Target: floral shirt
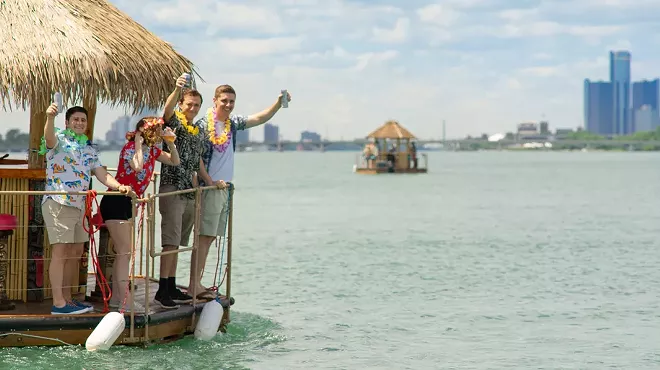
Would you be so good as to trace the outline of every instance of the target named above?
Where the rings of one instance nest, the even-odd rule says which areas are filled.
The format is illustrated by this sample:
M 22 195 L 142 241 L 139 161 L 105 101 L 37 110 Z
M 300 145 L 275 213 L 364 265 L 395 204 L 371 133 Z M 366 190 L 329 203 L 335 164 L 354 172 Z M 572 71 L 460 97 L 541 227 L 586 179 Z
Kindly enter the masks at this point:
M 202 143 L 205 138 L 204 126 L 200 124 L 201 119 L 191 125 L 198 128 L 200 132 L 195 135 L 191 134 L 181 123 L 175 114 L 172 118 L 165 123 L 165 127 L 169 127 L 173 130 L 176 130 L 176 136 L 175 144 L 179 153 L 180 161 L 180 166 L 171 166 L 163 164 L 161 168 L 161 177 L 160 186 L 167 185 L 174 185 L 177 190 L 186 190 L 192 188 L 192 180 L 194 173 L 199 170 L 199 163 L 202 151 Z M 191 199 L 194 199 L 195 194 L 193 192 L 182 195 Z M 170 152 L 166 146 L 163 150 Z
M 149 147 L 147 151 L 143 150 L 143 169 L 137 172 L 129 165 L 136 153 L 135 145 L 135 141 L 131 140 L 125 144 L 120 154 L 118 169 L 116 179 L 120 184 L 130 186 L 137 193 L 138 197 L 142 197 L 149 184 L 155 168 L 155 163 L 157 159 L 161 154 L 162 150 L 156 146 Z
M 99 159 L 98 152 L 88 140 L 87 145 L 81 145 L 72 137 L 56 129 L 57 144 L 52 148 L 47 150 L 46 155 L 47 164 L 46 171 L 46 191 L 56 191 L 77 192 L 89 190 L 91 175 L 94 170 L 102 165 Z M 42 200 L 42 204 L 49 198 L 61 204 L 78 208 L 83 209 L 85 205 L 85 200 L 86 196 L 82 195 L 45 195 Z

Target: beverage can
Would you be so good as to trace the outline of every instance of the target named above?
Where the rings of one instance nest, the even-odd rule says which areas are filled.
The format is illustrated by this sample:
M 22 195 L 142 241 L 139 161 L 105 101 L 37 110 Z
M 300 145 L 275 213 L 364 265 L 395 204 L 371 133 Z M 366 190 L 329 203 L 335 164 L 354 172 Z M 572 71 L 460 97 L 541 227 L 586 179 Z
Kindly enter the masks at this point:
M 282 95 L 281 100 L 281 107 L 284 108 L 288 108 L 288 96 L 287 91 L 288 90 L 285 89 L 281 90 Z
M 191 87 L 191 75 L 188 73 L 184 73 L 183 76 L 184 76 L 186 80 L 186 85 L 185 83 L 184 87 L 189 88 Z
M 62 113 L 63 109 L 63 100 L 62 95 L 60 92 L 56 92 L 54 95 L 54 102 L 57 106 L 58 113 Z

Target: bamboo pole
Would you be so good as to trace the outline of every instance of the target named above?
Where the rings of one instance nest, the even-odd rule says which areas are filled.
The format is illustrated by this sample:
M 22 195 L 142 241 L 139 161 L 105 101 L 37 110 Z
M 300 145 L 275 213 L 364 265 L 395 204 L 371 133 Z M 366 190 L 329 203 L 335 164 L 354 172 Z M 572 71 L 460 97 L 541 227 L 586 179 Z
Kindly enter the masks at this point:
M 24 272 L 23 265 L 27 256 L 27 244 L 23 236 L 23 232 L 27 227 L 29 223 L 29 219 L 25 217 L 26 213 L 23 204 L 23 199 L 26 195 L 20 194 L 16 196 L 15 207 L 18 215 L 19 225 L 19 229 L 14 231 L 17 233 L 17 259 L 14 261 L 17 266 L 17 274 L 16 278 L 18 282 L 17 298 L 23 300 L 23 296 L 26 288 L 27 288 L 27 282 L 23 280 Z M 22 188 L 24 183 L 23 179 L 18 179 L 19 187 Z
M 201 219 L 201 208 L 202 192 L 201 188 L 197 188 L 197 192 L 195 194 L 195 216 L 194 223 L 193 246 L 193 251 L 195 258 L 192 262 L 194 267 L 192 273 L 196 274 L 192 279 L 197 280 L 198 276 L 200 276 L 199 255 L 198 251 L 199 249 L 199 239 Z M 197 284 L 193 285 L 192 300 L 192 306 L 195 307 L 197 302 Z M 194 309 L 193 312 L 191 322 L 192 327 L 195 323 L 196 316 L 196 312 Z
M 15 263 L 13 263 L 15 257 L 15 253 L 14 232 L 9 236 L 7 249 L 8 253 L 8 261 L 7 276 L 8 296 L 10 300 L 16 300 L 16 279 L 13 278 L 13 271 L 15 267 Z M 2 213 L 13 214 L 11 208 L 11 198 L 13 198 L 13 194 L 8 194 L 4 199 L 2 207 Z M 14 179 L 6 179 L 7 182 L 5 188 L 8 191 L 14 191 Z
M 23 208 L 25 216 L 26 225 L 23 229 L 23 244 L 25 245 L 25 249 L 23 265 L 23 276 L 22 280 L 25 284 L 25 288 L 23 291 L 23 301 L 27 303 L 28 290 L 27 292 L 28 283 L 27 285 L 28 273 L 28 262 L 27 258 L 30 257 L 28 252 L 29 232 L 29 227 L 28 227 L 30 215 L 29 201 L 30 199 L 28 195 L 24 195 L 23 202 Z M 25 178 L 25 187 L 29 190 L 29 180 Z
M 131 208 L 132 216 L 130 222 L 132 232 L 131 233 L 131 249 L 130 247 L 131 255 L 130 261 L 131 263 L 131 273 L 129 277 L 130 285 L 131 308 L 130 317 L 130 338 L 133 339 L 135 332 L 135 322 L 134 318 L 135 304 L 134 300 L 135 298 L 135 281 L 134 277 L 135 273 L 135 258 L 136 240 L 135 235 L 136 227 L 135 229 L 136 211 L 136 199 L 131 197 Z M 116 276 L 113 278 L 117 279 L 120 278 Z
M 234 188 L 233 186 L 229 188 L 229 194 L 230 198 L 229 203 L 229 215 L 228 219 L 227 242 L 227 270 L 226 293 L 227 299 L 231 301 L 231 276 L 232 254 L 233 214 L 234 216 L 233 206 L 234 198 L 233 194 L 234 192 Z M 229 322 L 230 316 L 229 312 L 231 308 L 227 307 L 227 322 Z
M 155 219 L 152 219 L 153 205 L 153 200 L 150 192 L 147 197 L 149 200 L 145 206 L 147 214 L 146 216 L 147 222 L 148 227 L 146 228 L 147 238 L 147 248 L 150 248 L 153 242 L 152 237 L 151 228 L 151 224 L 154 223 L 155 225 Z M 147 316 L 149 314 L 150 304 L 150 279 L 146 276 L 144 280 L 145 286 L 145 301 L 144 305 Z M 145 320 L 144 335 L 144 341 L 147 342 L 149 341 L 149 320 Z M 148 275 L 150 264 L 150 258 L 146 257 L 145 260 L 146 265 L 145 269 Z M 143 233 L 145 233 L 145 229 L 143 225 Z

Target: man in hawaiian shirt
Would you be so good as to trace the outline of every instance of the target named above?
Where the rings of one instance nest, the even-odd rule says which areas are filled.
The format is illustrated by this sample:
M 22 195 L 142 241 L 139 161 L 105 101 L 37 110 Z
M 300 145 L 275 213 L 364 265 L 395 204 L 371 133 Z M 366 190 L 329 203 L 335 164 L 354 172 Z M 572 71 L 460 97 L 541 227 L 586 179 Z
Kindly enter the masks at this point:
M 87 127 L 87 111 L 82 107 L 76 106 L 68 109 L 65 115 L 66 130 L 55 129 L 54 120 L 58 113 L 57 104 L 52 104 L 46 111 L 47 118 L 40 153 L 46 155 L 47 164 L 46 171 L 46 191 L 83 192 L 89 190 L 92 172 L 103 185 L 126 194 L 133 193 L 130 187 L 119 184 L 100 162 L 97 150 L 93 147 L 85 134 Z M 71 294 L 71 286 L 78 276 L 78 263 L 83 251 L 84 243 L 89 240 L 89 236 L 82 226 L 85 204 L 85 195 L 64 194 L 62 195 L 44 195 L 42 202 L 42 211 L 52 249 L 52 257 L 49 268 L 49 275 L 52 287 L 53 305 L 50 314 L 78 314 L 92 311 L 93 307 L 74 299 Z
M 209 109 L 201 120 L 207 132 L 199 173 L 200 179 L 207 185 L 215 184 L 221 189 L 205 191 L 202 202 L 202 216 L 198 249 L 192 253 L 190 279 L 188 293 L 195 291 L 199 299 L 213 299 L 214 295 L 201 284 L 201 271 L 206 262 L 210 246 L 217 236 L 224 236 L 228 214 L 228 200 L 229 192 L 225 184 L 233 180 L 234 168 L 234 156 L 236 136 L 237 131 L 255 127 L 268 121 L 281 109 L 282 93 L 271 106 L 260 112 L 249 116 L 232 114 L 235 105 L 236 93 L 230 85 L 221 85 L 216 88 L 213 100 L 213 107 Z M 288 92 L 286 98 L 289 102 L 292 98 Z M 195 263 L 196 258 L 200 259 Z
M 195 193 L 189 193 L 181 195 L 167 196 L 166 193 L 176 191 L 185 190 L 193 188 L 193 178 L 199 169 L 202 146 L 202 141 L 205 137 L 204 128 L 194 121 L 201 107 L 202 101 L 202 95 L 196 90 L 182 90 L 187 81 L 183 75 L 177 79 L 175 89 L 167 99 L 164 109 L 163 118 L 166 126 L 177 132 L 175 143 L 180 155 L 180 166 L 174 166 L 162 165 L 160 186 L 159 209 L 161 216 L 161 241 L 164 252 L 176 250 L 180 246 L 187 246 L 193 227 L 195 216 Z M 163 308 L 177 308 L 179 303 L 189 303 L 193 298 L 176 287 L 176 274 L 178 257 L 177 253 L 161 255 L 159 287 L 153 300 Z M 180 109 L 176 111 L 177 102 Z

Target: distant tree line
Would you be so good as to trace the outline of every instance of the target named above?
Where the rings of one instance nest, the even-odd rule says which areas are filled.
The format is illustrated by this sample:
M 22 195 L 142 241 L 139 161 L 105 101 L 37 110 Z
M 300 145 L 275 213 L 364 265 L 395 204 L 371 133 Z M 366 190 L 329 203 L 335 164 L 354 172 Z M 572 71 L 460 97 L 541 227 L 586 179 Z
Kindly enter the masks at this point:
M 614 136 L 611 140 L 634 141 L 660 141 L 660 127 L 653 131 L 638 132 L 628 135 Z M 566 139 L 573 140 L 608 140 L 609 138 L 605 136 L 593 133 L 587 131 L 581 130 L 582 131 L 573 132 L 566 135 Z
M 0 134 L 0 154 L 10 151 L 27 151 L 29 144 L 29 134 L 21 131 L 18 129 L 10 129 L 4 135 Z

